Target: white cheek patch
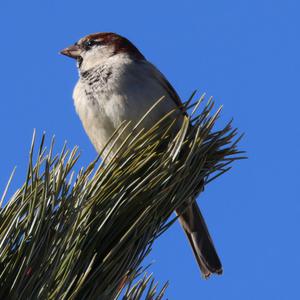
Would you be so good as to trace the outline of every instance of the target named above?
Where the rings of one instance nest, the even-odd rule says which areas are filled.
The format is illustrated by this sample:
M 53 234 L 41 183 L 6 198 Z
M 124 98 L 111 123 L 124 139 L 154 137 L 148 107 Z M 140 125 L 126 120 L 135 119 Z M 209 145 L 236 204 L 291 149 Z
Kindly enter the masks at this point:
M 109 57 L 110 57 L 114 54 L 113 49 L 112 47 L 108 46 L 95 46 L 83 53 L 82 54 L 83 61 L 80 67 L 82 71 L 85 71 L 95 67 L 95 66 L 100 65 L 105 63 Z

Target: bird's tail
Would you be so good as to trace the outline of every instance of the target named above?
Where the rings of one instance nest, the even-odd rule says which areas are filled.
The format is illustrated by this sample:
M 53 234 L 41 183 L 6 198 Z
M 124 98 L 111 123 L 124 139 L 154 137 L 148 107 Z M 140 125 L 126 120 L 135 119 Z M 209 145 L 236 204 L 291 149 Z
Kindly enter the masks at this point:
M 196 202 L 192 202 L 184 211 L 177 210 L 176 212 L 179 216 L 179 221 L 183 228 L 188 238 L 201 271 L 206 279 L 209 277 L 211 273 L 222 274 L 222 267 L 221 263 L 214 246 L 204 219 Z

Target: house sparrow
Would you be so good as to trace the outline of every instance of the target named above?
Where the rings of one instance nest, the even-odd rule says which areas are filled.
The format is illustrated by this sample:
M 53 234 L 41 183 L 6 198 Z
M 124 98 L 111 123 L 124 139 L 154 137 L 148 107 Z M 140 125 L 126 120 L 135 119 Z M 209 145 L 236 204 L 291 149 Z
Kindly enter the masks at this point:
M 168 112 L 175 109 L 179 118 L 183 116 L 182 103 L 175 90 L 161 72 L 143 56 L 141 52 L 127 39 L 115 33 L 95 33 L 81 39 L 73 45 L 62 50 L 61 53 L 77 60 L 77 64 L 79 72 L 79 79 L 74 89 L 73 96 L 76 110 L 83 124 L 84 129 L 98 152 L 101 151 L 117 128 L 125 121 L 131 121 L 133 125 L 138 122 L 141 118 L 158 99 L 164 95 L 165 99 L 146 118 L 142 124 L 145 129 L 149 129 Z M 187 236 L 201 271 L 206 278 L 212 273 L 222 274 L 222 266 L 204 220 L 197 204 L 193 202 L 183 212 L 178 210 L 179 220 Z M 113 146 L 112 155 L 118 148 L 118 143 Z M 131 131 L 129 127 L 125 135 Z M 108 153 L 104 151 L 104 156 Z

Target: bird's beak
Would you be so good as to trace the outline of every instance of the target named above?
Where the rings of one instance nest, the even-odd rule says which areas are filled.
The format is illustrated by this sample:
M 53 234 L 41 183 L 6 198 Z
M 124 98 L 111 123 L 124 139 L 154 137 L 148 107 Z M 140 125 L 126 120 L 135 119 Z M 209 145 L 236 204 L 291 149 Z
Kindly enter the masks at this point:
M 66 48 L 60 51 L 60 53 L 69 57 L 76 59 L 80 57 L 81 51 L 80 47 L 77 45 L 73 45 L 71 46 Z

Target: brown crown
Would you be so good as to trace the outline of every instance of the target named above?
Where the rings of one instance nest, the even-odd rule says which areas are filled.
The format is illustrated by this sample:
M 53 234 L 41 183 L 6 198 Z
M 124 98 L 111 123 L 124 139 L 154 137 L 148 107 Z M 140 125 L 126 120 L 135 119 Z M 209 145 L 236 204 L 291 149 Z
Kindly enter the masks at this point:
M 138 49 L 127 39 L 117 34 L 108 32 L 104 32 L 102 33 L 97 33 L 91 34 L 79 40 L 78 43 L 80 45 L 84 44 L 85 42 L 93 40 L 93 41 L 100 42 L 105 45 L 112 45 L 114 48 L 114 52 L 115 54 L 120 53 L 127 53 L 136 59 L 145 59 L 144 57 Z

